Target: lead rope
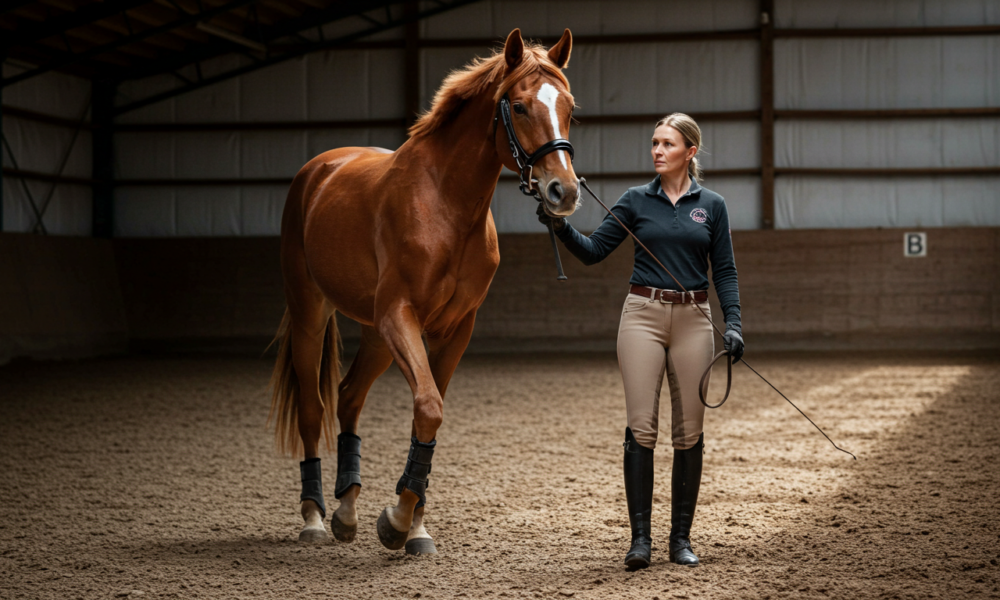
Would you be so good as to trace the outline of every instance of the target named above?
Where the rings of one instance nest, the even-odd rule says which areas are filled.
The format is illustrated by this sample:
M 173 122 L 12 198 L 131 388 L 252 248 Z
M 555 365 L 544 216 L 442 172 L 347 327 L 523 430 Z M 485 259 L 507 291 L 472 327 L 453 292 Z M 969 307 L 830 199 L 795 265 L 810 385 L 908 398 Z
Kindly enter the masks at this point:
M 701 402 L 708 408 L 717 408 L 723 405 L 728 398 L 730 392 L 732 380 L 732 358 L 728 351 L 723 350 L 714 357 L 702 377 L 699 387 L 699 394 Z M 725 396 L 722 401 L 715 405 L 708 404 L 706 398 L 708 383 L 708 379 L 714 365 L 723 356 L 727 356 L 728 362 L 727 384 Z M 618 223 L 633 239 L 671 278 L 685 294 L 689 293 L 686 289 L 663 264 L 622 222 L 601 200 L 591 189 L 585 179 L 581 177 L 579 182 L 607 213 L 613 217 Z M 779 390 L 743 359 L 741 359 L 744 365 L 766 383 L 818 430 L 836 449 L 849 455 L 856 460 L 856 455 L 840 447 L 807 415 Z M 709 322 L 717 333 L 724 338 L 724 334 L 701 307 L 697 303 L 691 302 Z

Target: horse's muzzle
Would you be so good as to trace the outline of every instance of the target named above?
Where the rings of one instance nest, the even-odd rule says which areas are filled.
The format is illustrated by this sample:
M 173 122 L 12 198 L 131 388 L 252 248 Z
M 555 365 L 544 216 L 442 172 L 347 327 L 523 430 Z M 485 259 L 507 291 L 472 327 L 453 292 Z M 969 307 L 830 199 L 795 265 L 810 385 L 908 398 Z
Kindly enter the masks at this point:
M 569 182 L 564 182 L 558 179 L 553 179 L 546 184 L 542 190 L 543 206 L 549 215 L 555 217 L 564 217 L 573 213 L 577 207 L 580 196 L 580 191 L 577 180 L 573 179 Z

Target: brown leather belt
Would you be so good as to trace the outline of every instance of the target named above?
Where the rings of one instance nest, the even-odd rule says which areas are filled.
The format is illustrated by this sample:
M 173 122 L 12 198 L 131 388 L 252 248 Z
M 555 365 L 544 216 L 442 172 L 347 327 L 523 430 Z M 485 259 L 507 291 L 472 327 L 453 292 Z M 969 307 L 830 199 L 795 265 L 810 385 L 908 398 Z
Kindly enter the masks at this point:
M 708 291 L 698 291 L 680 292 L 671 290 L 659 289 L 632 284 L 630 288 L 630 292 L 662 303 L 676 303 L 680 304 L 689 303 L 702 303 L 708 300 Z

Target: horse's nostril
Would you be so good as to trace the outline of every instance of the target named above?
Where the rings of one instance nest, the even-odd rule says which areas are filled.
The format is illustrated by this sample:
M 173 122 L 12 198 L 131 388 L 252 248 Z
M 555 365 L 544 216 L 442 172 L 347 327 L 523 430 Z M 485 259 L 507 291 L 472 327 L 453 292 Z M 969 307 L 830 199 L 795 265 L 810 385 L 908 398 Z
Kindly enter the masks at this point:
M 547 187 L 547 195 L 550 202 L 555 203 L 559 203 L 563 197 L 563 187 L 559 181 L 551 181 Z

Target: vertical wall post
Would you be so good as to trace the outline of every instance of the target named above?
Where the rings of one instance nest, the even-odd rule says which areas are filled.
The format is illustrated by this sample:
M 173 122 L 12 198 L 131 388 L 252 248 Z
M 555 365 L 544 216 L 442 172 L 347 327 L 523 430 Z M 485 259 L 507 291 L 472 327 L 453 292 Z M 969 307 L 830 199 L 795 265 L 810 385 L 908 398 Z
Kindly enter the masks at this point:
M 409 1 L 404 4 L 404 18 L 409 22 L 404 27 L 405 48 L 404 69 L 404 91 L 407 128 L 414 123 L 420 111 L 420 53 L 419 40 L 418 1 Z
M 113 237 L 114 193 L 114 160 L 113 133 L 114 101 L 116 85 L 109 82 L 94 80 L 92 84 L 92 98 L 91 119 L 93 127 L 92 140 L 92 178 L 94 182 L 92 188 L 93 195 L 92 200 L 93 210 L 92 233 L 93 237 L 108 238 Z
M 0 234 L 3 230 L 4 194 L 3 192 L 4 182 L 2 168 L 2 163 L 3 149 L 0 145 Z M 2 109 L 3 87 L 0 83 L 0 137 L 3 133 L 3 118 Z M 5 61 L 5 57 L 0 54 L 0 77 L 2 77 L 2 66 Z
M 774 25 L 773 0 L 760 0 L 760 94 L 761 116 L 761 210 L 763 229 L 773 229 L 775 225 L 775 184 L 774 161 L 774 88 L 773 31 Z

